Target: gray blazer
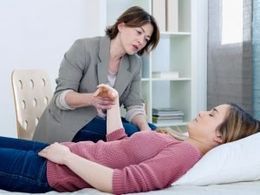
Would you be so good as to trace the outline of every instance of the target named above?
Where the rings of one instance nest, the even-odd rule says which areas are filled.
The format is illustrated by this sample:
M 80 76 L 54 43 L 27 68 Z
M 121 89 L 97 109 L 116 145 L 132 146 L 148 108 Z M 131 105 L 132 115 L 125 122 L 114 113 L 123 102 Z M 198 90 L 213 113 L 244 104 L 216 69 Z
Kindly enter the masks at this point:
M 84 126 L 94 118 L 97 114 L 95 107 L 91 106 L 79 108 L 74 110 L 61 110 L 55 105 L 55 100 L 62 91 L 69 89 L 79 92 L 86 93 L 90 93 L 95 91 L 98 84 L 107 83 L 107 70 L 109 58 L 110 40 L 106 35 L 105 37 L 97 37 L 77 40 L 65 55 L 60 67 L 58 79 L 56 79 L 57 86 L 52 99 L 42 115 L 40 119 L 33 138 L 35 140 L 51 143 L 58 141 L 71 141 L 76 133 Z M 141 98 L 141 58 L 136 55 L 125 55 L 122 60 L 119 69 L 114 88 L 119 92 L 120 100 L 120 104 L 123 104 L 125 108 L 135 105 L 142 105 L 143 102 Z

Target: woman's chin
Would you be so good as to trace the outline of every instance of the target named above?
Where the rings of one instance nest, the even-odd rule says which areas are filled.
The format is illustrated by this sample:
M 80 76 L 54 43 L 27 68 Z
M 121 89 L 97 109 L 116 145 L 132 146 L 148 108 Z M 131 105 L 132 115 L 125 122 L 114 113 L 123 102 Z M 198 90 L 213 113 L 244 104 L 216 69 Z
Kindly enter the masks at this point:
M 126 52 L 128 55 L 132 55 L 137 54 L 138 50 L 136 48 L 132 47 L 133 48 L 128 48 L 130 49 Z
M 137 51 L 130 51 L 126 53 L 129 55 L 133 55 L 137 53 Z
M 193 121 L 188 122 L 187 126 L 187 130 L 192 129 L 192 128 L 194 125 L 194 121 L 195 123 L 194 119 Z

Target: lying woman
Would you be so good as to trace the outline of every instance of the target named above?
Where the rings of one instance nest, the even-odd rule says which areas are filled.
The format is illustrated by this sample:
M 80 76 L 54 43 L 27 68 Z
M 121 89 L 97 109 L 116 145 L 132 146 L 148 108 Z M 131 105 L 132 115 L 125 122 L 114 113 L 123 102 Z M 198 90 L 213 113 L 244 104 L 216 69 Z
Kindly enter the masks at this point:
M 189 137 L 183 141 L 178 140 L 168 134 L 154 131 L 142 131 L 137 133 L 130 137 L 126 136 L 121 122 L 118 93 L 112 88 L 106 85 L 100 85 L 96 93 L 100 96 L 105 96 L 112 99 L 114 104 L 111 109 L 107 110 L 107 142 L 101 141 L 95 143 L 91 141 L 56 143 L 50 145 L 32 141 L 21 140 L 10 138 L 0 138 L 0 188 L 9 191 L 16 191 L 33 193 L 38 192 L 47 192 L 52 190 L 59 191 L 75 191 L 84 188 L 95 188 L 101 191 L 117 194 L 146 191 L 166 188 L 188 171 L 207 151 L 221 144 L 239 139 L 255 133 L 259 130 L 259 121 L 256 120 L 237 106 L 232 104 L 224 104 L 216 107 L 209 111 L 200 112 L 197 117 L 188 124 L 188 129 Z

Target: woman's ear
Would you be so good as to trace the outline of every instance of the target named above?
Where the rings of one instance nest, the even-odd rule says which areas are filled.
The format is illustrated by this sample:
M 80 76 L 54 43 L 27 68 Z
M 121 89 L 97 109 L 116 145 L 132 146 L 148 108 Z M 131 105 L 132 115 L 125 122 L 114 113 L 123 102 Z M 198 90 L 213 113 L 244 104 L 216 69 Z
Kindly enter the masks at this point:
M 218 143 L 218 144 L 222 144 L 223 142 L 222 137 L 218 135 L 216 137 L 215 135 L 214 141 Z
M 217 131 L 215 136 L 214 141 L 218 143 L 218 144 L 222 144 L 223 142 L 222 136 L 220 132 L 218 131 Z
M 123 22 L 122 22 L 118 24 L 117 27 L 119 32 L 121 32 L 121 30 L 125 27 L 125 23 Z

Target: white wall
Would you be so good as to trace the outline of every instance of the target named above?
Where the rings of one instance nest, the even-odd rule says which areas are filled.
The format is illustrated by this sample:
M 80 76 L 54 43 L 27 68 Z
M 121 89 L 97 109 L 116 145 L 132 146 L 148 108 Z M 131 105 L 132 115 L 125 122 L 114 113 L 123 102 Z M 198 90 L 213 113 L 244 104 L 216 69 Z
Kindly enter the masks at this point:
M 208 0 L 191 0 L 192 13 L 191 17 L 192 25 L 192 36 L 193 34 L 192 43 L 192 60 L 197 66 L 192 66 L 193 80 L 192 95 L 193 93 L 193 100 L 191 103 L 193 112 L 191 117 L 196 117 L 199 111 L 208 109 L 207 108 L 207 52 L 207 42 L 208 20 Z
M 5 1 L 0 1 L 0 72 L 0 86 L 1 90 L 0 107 L 0 135 L 5 136 L 16 137 L 16 123 L 10 75 L 13 69 L 30 68 L 41 68 L 46 70 L 50 74 L 54 90 L 55 84 L 55 80 L 61 60 L 64 54 L 75 40 L 83 37 L 100 35 L 103 31 L 104 25 L 104 5 L 101 4 L 102 0 L 97 1 L 91 0 L 7 0 Z

